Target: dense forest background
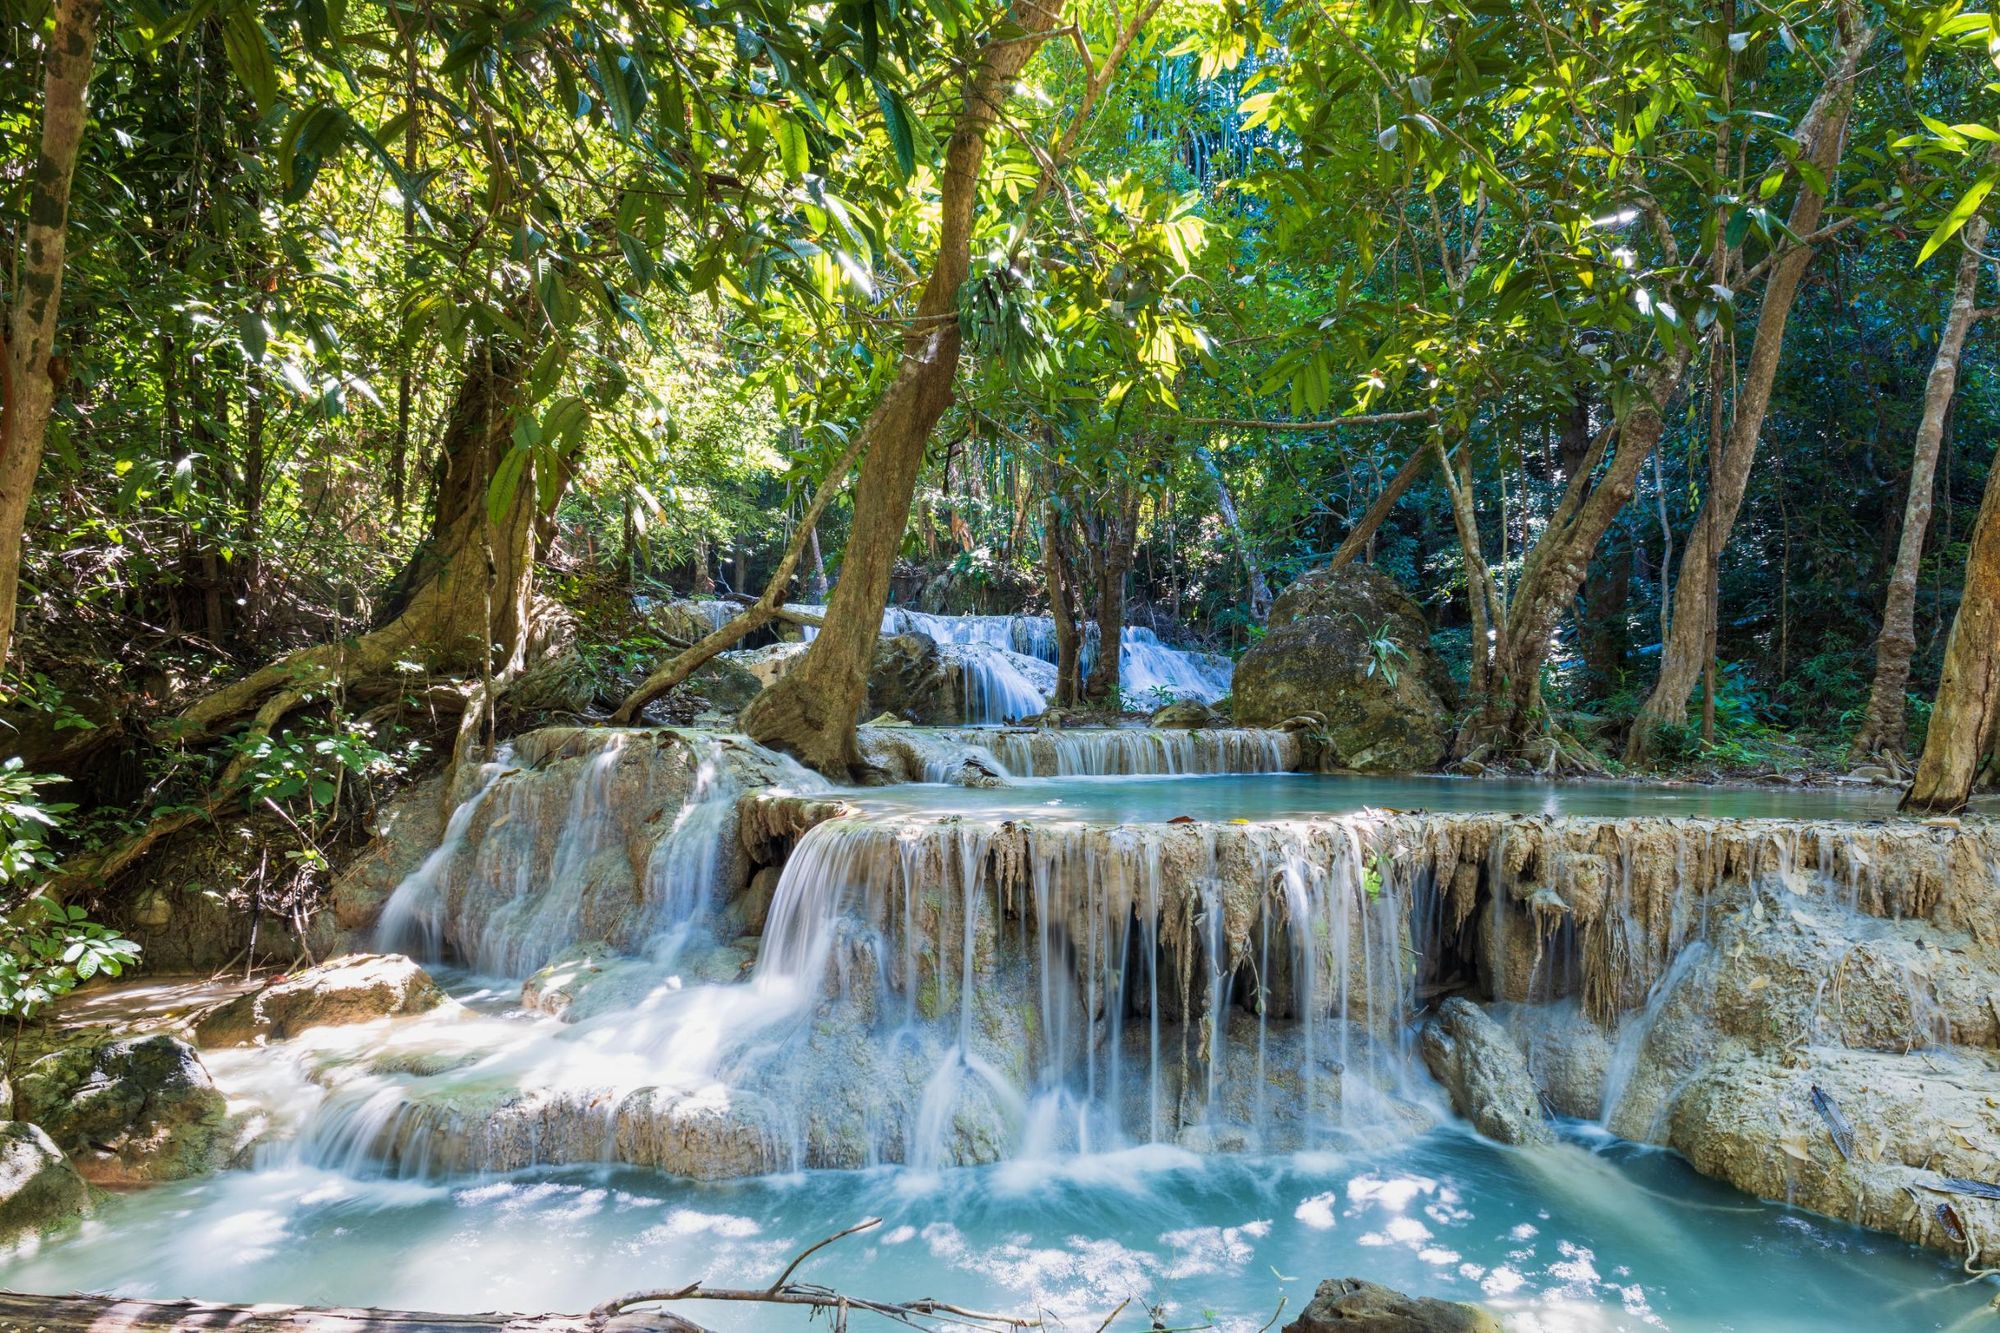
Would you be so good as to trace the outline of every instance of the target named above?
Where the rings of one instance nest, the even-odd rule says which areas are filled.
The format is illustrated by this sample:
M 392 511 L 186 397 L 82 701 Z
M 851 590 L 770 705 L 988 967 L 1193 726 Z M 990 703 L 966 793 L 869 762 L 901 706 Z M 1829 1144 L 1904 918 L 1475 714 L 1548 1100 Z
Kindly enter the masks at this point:
M 1956 5 L 1103 3 L 860 0 L 640 6 L 597 0 L 8 1 L 0 34 L 0 208 L 9 370 L 0 518 L 20 596 L 5 662 L 14 880 L 92 899 L 180 834 L 250 818 L 270 902 L 296 908 L 394 780 L 532 720 L 604 716 L 689 640 L 646 608 L 680 596 L 825 602 L 874 633 L 869 589 L 938 611 L 1058 612 L 1236 652 L 1257 640 L 1273 592 L 1336 558 L 1374 563 L 1414 592 L 1462 689 L 1461 761 L 1551 771 L 1825 774 L 1868 762 L 1901 776 L 1923 751 L 1995 452 L 1996 395 L 1984 202 L 1995 181 L 1994 19 Z M 1907 678 L 1865 727 L 1907 513 L 1916 517 Z M 841 766 L 795 702 L 746 714 L 752 732 Z M 1939 351 L 1961 306 L 1962 359 L 1940 391 Z M 1082 689 L 1099 708 L 1148 708 L 1110 683 Z

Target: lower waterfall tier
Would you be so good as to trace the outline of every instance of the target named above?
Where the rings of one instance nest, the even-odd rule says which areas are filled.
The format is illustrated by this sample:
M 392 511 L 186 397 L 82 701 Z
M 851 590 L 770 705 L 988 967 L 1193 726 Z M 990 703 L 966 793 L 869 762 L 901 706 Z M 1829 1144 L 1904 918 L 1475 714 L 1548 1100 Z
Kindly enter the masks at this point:
M 2000 1208 L 1947 1183 L 2000 1173 L 1981 1145 L 2000 1143 L 2000 895 L 1993 894 L 2000 832 L 1984 822 L 1631 815 L 1636 792 L 1616 787 L 1536 788 L 1532 814 L 1382 809 L 1353 798 L 1479 793 L 1485 786 L 1277 775 L 835 791 L 740 740 L 673 731 L 536 735 L 464 781 L 441 845 L 417 866 L 378 864 L 343 887 L 342 916 L 368 945 L 464 970 L 465 1005 L 368 1035 L 322 1033 L 288 1044 L 297 1125 L 268 1148 L 305 1167 L 412 1179 L 612 1161 L 706 1179 L 896 1163 L 926 1169 L 1169 1148 L 1204 1152 L 1376 1151 L 1450 1120 L 1451 1106 L 1416 1050 L 1425 1015 L 1446 995 L 1489 1004 L 1550 1108 L 1678 1149 L 1722 1178 L 1959 1252 L 2000 1257 Z M 1925 1106 L 1921 1065 L 1947 1071 L 1957 1093 Z M 1778 796 L 1722 792 L 1705 799 L 1767 810 Z M 1851 1142 L 1829 1135 L 1827 1101 L 1852 1122 Z

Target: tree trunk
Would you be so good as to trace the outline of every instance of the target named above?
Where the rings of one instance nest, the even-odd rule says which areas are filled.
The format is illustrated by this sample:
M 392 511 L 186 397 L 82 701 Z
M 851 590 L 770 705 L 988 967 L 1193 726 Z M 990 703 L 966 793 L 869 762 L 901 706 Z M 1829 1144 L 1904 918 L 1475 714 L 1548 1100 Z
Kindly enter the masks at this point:
M 592 1315 L 427 1314 L 376 1309 L 316 1308 L 274 1304 L 225 1305 L 206 1302 L 83 1295 L 36 1295 L 0 1293 L 0 1329 L 34 1329 L 41 1333 L 192 1333 L 226 1328 L 234 1333 L 600 1333 L 704 1333 L 696 1324 L 666 1311 L 624 1314 L 605 1319 Z
M 399 663 L 413 661 L 434 669 L 503 682 L 521 670 L 534 646 L 531 607 L 538 504 L 532 465 L 523 468 L 506 506 L 495 516 L 488 505 L 492 481 L 507 451 L 529 361 L 522 350 L 484 345 L 470 354 L 441 446 L 431 533 L 394 583 L 379 627 L 357 639 L 305 649 L 194 702 L 171 727 L 183 739 L 206 734 L 272 696 L 302 698 L 368 676 L 395 672 Z
M 1341 569 L 1368 547 L 1379 527 L 1424 469 L 1429 451 L 1426 442 L 1416 446 L 1361 518 L 1356 522 L 1329 562 L 1329 569 Z
M 86 92 L 92 66 L 100 0 L 55 0 L 53 29 L 46 48 L 40 147 L 34 160 L 21 250 L 15 257 L 16 290 L 5 338 L 4 378 L 0 380 L 0 670 L 6 665 L 15 629 L 24 526 L 54 404 L 55 384 L 50 369 L 59 317 L 71 189 L 86 118 Z
M 1122 708 L 1122 634 L 1125 623 L 1126 584 L 1133 562 L 1139 496 L 1137 487 L 1129 484 L 1112 487 L 1110 512 L 1106 513 L 1092 554 L 1097 602 L 1098 651 L 1084 684 L 1085 700 L 1116 710 Z
M 1245 566 L 1251 615 L 1259 624 L 1267 618 L 1273 599 L 1259 557 L 1247 537 L 1228 486 L 1212 454 L 1205 448 L 1197 448 L 1198 457 L 1216 485 L 1219 512 L 1231 534 L 1240 558 Z
M 1651 755 L 1661 727 L 1686 721 L 1688 698 L 1709 657 L 1718 608 L 1719 561 L 1741 505 L 1780 359 L 1787 323 L 1802 277 L 1815 252 L 1811 246 L 1797 245 L 1776 257 L 1761 302 L 1750 360 L 1738 389 L 1733 419 L 1709 489 L 1683 552 L 1671 621 L 1655 686 L 1635 718 L 1626 755 L 1628 763 L 1644 763 Z M 1801 135 L 1803 156 L 1830 178 L 1839 162 L 1859 59 L 1873 42 L 1874 30 L 1863 28 L 1842 42 L 1841 51 Z M 1802 177 L 1786 223 L 1794 236 L 1804 237 L 1818 228 L 1825 198 Z
M 1663 433 L 1665 407 L 1679 390 L 1690 355 L 1681 347 L 1657 364 L 1646 378 L 1626 419 L 1612 431 L 1601 432 L 1568 483 L 1556 510 L 1525 553 L 1505 622 L 1495 633 L 1487 695 L 1459 735 L 1459 754 L 1519 755 L 1550 736 L 1540 712 L 1539 680 L 1558 622 L 1579 591 L 1599 542 L 1634 493 L 1638 475 Z M 1614 434 L 1617 444 L 1601 476 L 1592 479 Z
M 1966 222 L 1952 301 L 1926 386 L 1922 416 L 1916 433 L 1901 535 L 1887 589 L 1882 624 L 1878 638 L 1876 668 L 1866 713 L 1852 747 L 1850 761 L 1858 763 L 1881 756 L 1901 762 L 1907 745 L 1906 696 L 1916 642 L 1914 616 L 1922 552 L 1931 513 L 1935 471 L 1948 412 L 1955 390 L 1961 353 L 1976 316 L 1976 296 L 1983 248 L 1989 231 L 1989 220 L 1982 214 Z
M 1996 734 L 2000 734 L 2000 465 L 1989 474 L 1970 549 L 1959 607 L 1948 640 L 1939 687 L 1913 783 L 1902 803 L 1906 810 L 1948 813 L 1961 809 L 1968 801 L 1979 775 L 1994 754 Z
M 753 739 L 790 751 L 810 766 L 833 777 L 853 775 L 863 767 L 855 732 L 898 549 L 907 525 L 917 476 L 931 432 L 951 401 L 961 342 L 956 300 L 970 268 L 970 235 L 986 141 L 1016 78 L 1038 45 L 1033 36 L 1045 36 L 1061 22 L 1063 0 L 1017 6 L 1014 18 L 1027 33 L 988 39 L 968 77 L 941 175 L 938 248 L 893 380 L 858 432 L 866 454 L 857 488 L 850 536 L 822 629 L 798 664 L 754 699 L 741 716 L 741 726 Z
M 1044 503 L 1044 562 L 1046 589 L 1051 611 L 1057 658 L 1056 688 L 1051 703 L 1058 708 L 1075 708 L 1082 698 L 1081 669 L 1082 632 L 1080 627 L 1074 566 L 1066 549 L 1056 501 L 1051 498 Z

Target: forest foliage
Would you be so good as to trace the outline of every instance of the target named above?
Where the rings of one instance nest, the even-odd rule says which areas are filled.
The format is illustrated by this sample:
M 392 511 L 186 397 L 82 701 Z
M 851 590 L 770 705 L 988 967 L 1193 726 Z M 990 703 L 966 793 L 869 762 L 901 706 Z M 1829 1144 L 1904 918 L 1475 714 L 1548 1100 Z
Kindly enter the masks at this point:
M 766 594 L 813 602 L 878 563 L 882 587 L 936 584 L 963 606 L 1047 609 L 1050 568 L 1066 615 L 1122 618 L 1231 652 L 1257 640 L 1271 591 L 1335 557 L 1369 560 L 1413 589 L 1466 693 L 1460 752 L 1491 763 L 1748 771 L 1913 760 L 1925 742 L 2000 424 L 1987 310 L 2000 286 L 1980 247 L 2000 170 L 2000 18 L 1956 4 L 1228 0 L 674 0 L 7 0 L 0 37 L 0 217 L 9 336 L 0 574 L 21 589 L 5 660 L 8 720 L 33 766 L 65 773 L 67 877 L 21 840 L 10 877 L 94 892 L 164 835 L 226 815 L 256 819 L 291 850 L 268 878 L 274 908 L 310 891 L 333 843 L 354 837 L 380 786 L 537 710 L 522 683 L 551 661 L 610 699 L 681 647 L 648 624 L 633 598 Z M 1908 590 L 1907 669 L 1891 727 L 1863 728 L 1898 570 Z M 1937 356 L 1968 268 L 1970 336 L 1940 401 Z M 1913 481 L 1928 501 L 1910 560 L 1898 562 Z M 65 164 L 60 133 L 80 58 L 88 78 Z M 45 300 L 49 228 L 61 232 L 59 303 Z M 941 394 L 907 387 L 948 341 Z M 1938 411 L 1930 476 L 1916 465 L 1928 406 Z M 31 785 L 8 795 L 22 812 L 48 808 Z

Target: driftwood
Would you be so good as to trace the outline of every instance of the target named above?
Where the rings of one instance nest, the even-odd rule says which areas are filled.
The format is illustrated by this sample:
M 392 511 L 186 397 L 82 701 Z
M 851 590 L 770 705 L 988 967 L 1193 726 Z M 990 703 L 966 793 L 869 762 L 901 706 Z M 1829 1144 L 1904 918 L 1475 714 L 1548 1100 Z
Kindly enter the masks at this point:
M 50 1296 L 0 1292 L 0 1333 L 240 1333 L 706 1333 L 687 1321 L 662 1311 L 606 1317 L 587 1315 L 436 1314 L 355 1308 L 315 1308 L 272 1304 L 234 1305 L 182 1300 L 162 1301 L 86 1295 Z
M 808 1246 L 793 1258 L 769 1287 L 757 1289 L 712 1288 L 697 1282 L 666 1290 L 635 1292 L 608 1302 L 585 1315 L 435 1314 L 373 1309 L 221 1304 L 189 1300 L 166 1301 L 76 1294 L 53 1296 L 0 1292 L 0 1333 L 279 1333 L 710 1333 L 706 1328 L 669 1311 L 636 1307 L 686 1299 L 803 1306 L 813 1313 L 827 1312 L 836 1333 L 845 1333 L 850 1313 L 865 1312 L 925 1330 L 950 1328 L 961 1333 L 1020 1333 L 1043 1326 L 1040 1318 L 980 1312 L 927 1298 L 904 1303 L 851 1297 L 824 1286 L 790 1281 L 801 1263 L 833 1242 L 880 1225 L 881 1218 L 870 1218 Z

